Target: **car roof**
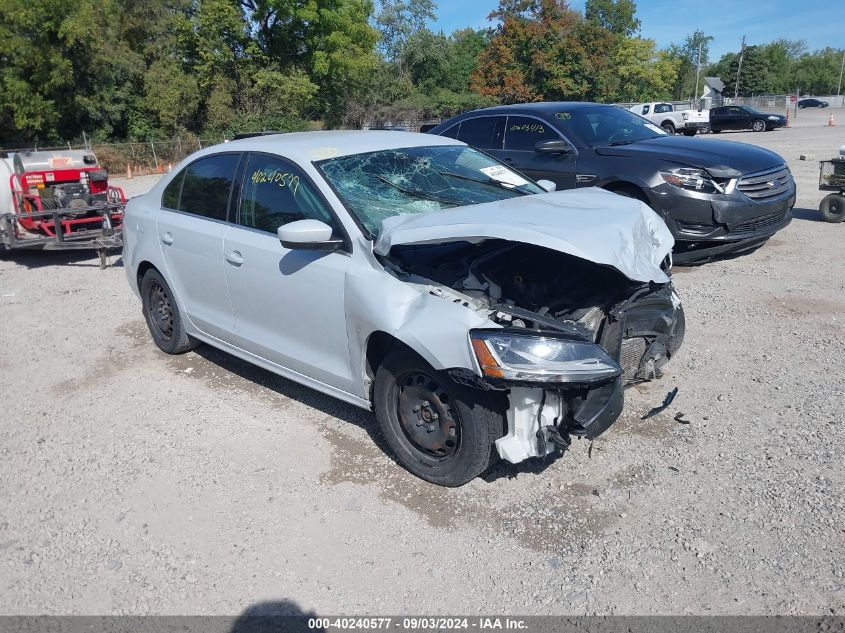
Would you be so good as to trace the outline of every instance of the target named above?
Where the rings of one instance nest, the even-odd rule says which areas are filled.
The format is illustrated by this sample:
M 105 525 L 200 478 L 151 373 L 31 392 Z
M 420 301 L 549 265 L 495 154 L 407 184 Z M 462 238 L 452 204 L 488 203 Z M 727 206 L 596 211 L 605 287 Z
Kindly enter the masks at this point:
M 449 138 L 420 133 L 393 131 L 369 131 L 337 130 L 271 134 L 239 139 L 207 149 L 217 151 L 251 151 L 278 154 L 301 163 L 306 163 L 336 157 L 384 150 L 428 146 L 465 145 L 462 142 Z
M 556 113 L 563 111 L 571 112 L 583 109 L 591 109 L 597 107 L 619 107 L 612 104 L 602 104 L 590 102 L 530 102 L 532 103 L 516 104 L 491 107 L 472 111 L 461 116 L 483 114 L 492 114 L 514 112 Z M 655 103 L 664 103 L 662 102 L 652 102 Z

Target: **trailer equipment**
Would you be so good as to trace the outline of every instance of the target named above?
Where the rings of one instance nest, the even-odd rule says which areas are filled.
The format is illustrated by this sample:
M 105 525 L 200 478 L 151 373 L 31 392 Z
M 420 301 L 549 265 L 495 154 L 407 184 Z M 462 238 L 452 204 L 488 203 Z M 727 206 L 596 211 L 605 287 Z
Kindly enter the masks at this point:
M 79 250 L 84 249 L 98 250 L 102 267 L 106 266 L 108 250 L 122 248 L 121 232 L 123 213 L 126 200 L 123 189 L 108 185 L 108 172 L 100 166 L 94 153 L 90 150 L 32 151 L 17 152 L 0 160 L 0 244 L 7 249 Z

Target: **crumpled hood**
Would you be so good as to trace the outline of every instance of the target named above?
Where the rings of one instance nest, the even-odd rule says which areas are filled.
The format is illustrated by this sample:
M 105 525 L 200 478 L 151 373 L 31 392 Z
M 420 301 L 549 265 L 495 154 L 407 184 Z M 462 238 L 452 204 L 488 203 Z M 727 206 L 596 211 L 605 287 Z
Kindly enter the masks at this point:
M 785 160 L 774 152 L 755 146 L 738 142 L 678 136 L 661 136 L 625 145 L 600 147 L 594 148 L 597 154 L 604 156 L 657 159 L 670 163 L 676 163 L 705 169 L 714 177 L 734 178 L 749 173 L 768 169 L 784 164 Z
M 660 266 L 674 244 L 672 235 L 660 217 L 644 203 L 597 188 L 584 189 L 523 196 L 494 202 L 414 215 L 395 216 L 385 220 L 374 248 L 375 253 L 386 256 L 395 245 L 432 244 L 456 241 L 480 242 L 489 239 L 499 239 L 536 245 L 558 251 L 596 263 L 614 267 L 633 281 L 666 283 L 669 279 Z

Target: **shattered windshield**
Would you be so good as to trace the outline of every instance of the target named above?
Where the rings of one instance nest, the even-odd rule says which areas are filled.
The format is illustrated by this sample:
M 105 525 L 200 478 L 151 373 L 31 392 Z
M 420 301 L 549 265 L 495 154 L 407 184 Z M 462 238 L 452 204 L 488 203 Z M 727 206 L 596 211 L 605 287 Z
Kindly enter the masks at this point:
M 496 201 L 512 197 L 545 192 L 542 188 L 483 153 L 465 146 L 433 146 L 385 150 L 324 160 L 317 165 L 347 208 L 374 238 L 378 235 L 383 220 L 392 216 L 423 213 L 467 205 Z

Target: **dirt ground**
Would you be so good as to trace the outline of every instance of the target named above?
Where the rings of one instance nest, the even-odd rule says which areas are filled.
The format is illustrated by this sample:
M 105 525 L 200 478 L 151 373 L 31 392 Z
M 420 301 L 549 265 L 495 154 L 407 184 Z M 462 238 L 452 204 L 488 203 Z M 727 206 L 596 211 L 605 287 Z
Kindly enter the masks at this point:
M 627 391 L 624 417 L 592 446 L 582 440 L 558 462 L 505 465 L 459 489 L 441 489 L 416 479 L 394 464 L 377 444 L 373 416 L 207 348 L 172 359 L 156 351 L 145 329 L 138 300 L 129 292 L 119 258 L 104 272 L 93 257 L 61 254 L 4 254 L 0 260 L 0 367 L 4 405 L 0 431 L 0 614 L 236 614 L 260 602 L 321 614 L 485 613 L 552 614 L 844 614 L 845 608 L 845 436 L 841 419 L 845 405 L 845 224 L 827 225 L 818 219 L 817 161 L 799 162 L 799 153 L 831 158 L 845 139 L 845 112 L 836 109 L 838 127 L 823 127 L 831 111 L 801 111 L 796 127 L 767 133 L 722 133 L 720 139 L 761 144 L 784 155 L 798 180 L 798 202 L 793 223 L 761 248 L 745 256 L 675 272 L 688 320 L 687 342 L 664 379 Z M 639 419 L 677 385 L 680 393 L 671 408 L 646 422 Z M 134 194 L 151 186 L 150 178 L 121 182 Z M 680 411 L 689 425 L 672 419 Z

